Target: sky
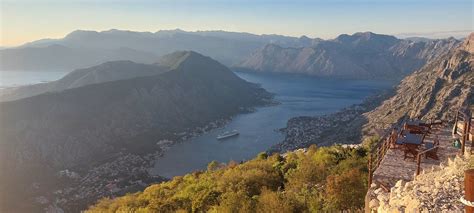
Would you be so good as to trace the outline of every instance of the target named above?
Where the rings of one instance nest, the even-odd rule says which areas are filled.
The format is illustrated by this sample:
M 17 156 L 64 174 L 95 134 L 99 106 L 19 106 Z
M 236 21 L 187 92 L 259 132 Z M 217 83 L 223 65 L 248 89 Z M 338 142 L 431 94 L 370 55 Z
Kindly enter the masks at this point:
M 397 35 L 401 37 L 414 36 L 437 37 L 464 36 L 473 31 L 474 7 L 472 0 L 311 0 L 147 0 L 0 0 L 0 46 L 16 46 L 28 42 L 44 38 L 60 38 L 77 29 L 98 31 L 114 29 L 155 32 L 159 30 L 180 29 L 188 31 L 205 30 L 219 30 L 265 34 L 279 34 L 283 35 L 317 37 L 326 39 L 333 38 L 342 33 L 350 34 L 362 31 L 371 31 L 377 33 Z

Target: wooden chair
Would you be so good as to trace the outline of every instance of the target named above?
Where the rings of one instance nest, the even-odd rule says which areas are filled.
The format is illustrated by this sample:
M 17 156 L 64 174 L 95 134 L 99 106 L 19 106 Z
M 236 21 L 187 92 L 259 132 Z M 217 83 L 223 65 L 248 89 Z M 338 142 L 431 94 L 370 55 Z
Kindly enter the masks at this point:
M 390 142 L 391 148 L 393 148 L 397 149 L 401 147 L 401 144 L 398 144 L 397 141 L 400 134 L 400 131 L 396 128 L 394 128 L 391 133 L 389 138 Z
M 430 128 L 425 126 L 421 126 L 409 125 L 405 124 L 404 127 L 404 129 L 409 131 L 410 133 L 415 134 L 426 134 L 430 133 Z
M 437 154 L 439 147 L 439 140 L 437 136 L 436 136 L 433 143 L 425 143 L 425 149 L 428 150 L 425 155 L 425 158 L 430 158 L 435 160 L 439 160 L 438 154 Z M 432 150 L 429 150 L 430 149 Z
M 416 160 L 416 158 L 419 152 L 417 147 L 416 145 L 408 144 L 403 144 L 404 158 L 404 160 L 408 158 L 413 158 L 413 160 Z

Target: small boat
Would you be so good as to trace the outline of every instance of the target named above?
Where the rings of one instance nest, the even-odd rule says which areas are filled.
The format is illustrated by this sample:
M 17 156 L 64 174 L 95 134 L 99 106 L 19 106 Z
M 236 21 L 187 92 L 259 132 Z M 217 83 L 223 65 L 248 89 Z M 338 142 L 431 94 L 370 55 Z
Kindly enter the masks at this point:
M 218 141 L 219 140 L 235 136 L 239 135 L 239 132 L 236 130 L 232 130 L 234 131 L 228 131 L 221 134 L 217 136 Z

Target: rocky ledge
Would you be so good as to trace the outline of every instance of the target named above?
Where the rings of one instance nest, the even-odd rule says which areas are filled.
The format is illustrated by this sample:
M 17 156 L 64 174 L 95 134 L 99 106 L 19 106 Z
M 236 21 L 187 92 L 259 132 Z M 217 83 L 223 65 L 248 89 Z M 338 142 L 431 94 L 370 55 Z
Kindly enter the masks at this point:
M 395 186 L 391 188 L 390 192 L 386 192 L 380 188 L 376 189 L 374 183 L 369 191 L 371 199 L 369 205 L 370 209 L 378 210 L 376 212 L 464 212 L 464 206 L 460 201 L 460 197 L 464 196 L 464 172 L 469 166 L 469 161 L 470 155 L 457 157 L 453 160 L 449 159 L 446 165 L 441 165 L 437 167 L 433 167 L 431 171 L 424 172 L 414 180 L 409 182 L 405 182 L 401 180 L 397 182 Z

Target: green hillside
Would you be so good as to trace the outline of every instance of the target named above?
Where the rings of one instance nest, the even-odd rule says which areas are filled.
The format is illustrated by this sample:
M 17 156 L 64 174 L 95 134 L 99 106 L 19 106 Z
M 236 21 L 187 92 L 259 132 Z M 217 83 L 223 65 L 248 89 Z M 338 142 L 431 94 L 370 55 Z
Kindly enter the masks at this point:
M 296 212 L 334 211 L 343 210 L 361 210 L 364 205 L 364 197 L 367 187 L 366 148 L 345 148 L 338 145 L 328 147 L 317 148 L 313 145 L 306 151 L 296 151 L 283 155 L 275 154 L 268 156 L 264 153 L 259 154 L 255 159 L 242 163 L 230 162 L 228 164 L 210 163 L 207 170 L 188 174 L 182 177 L 176 177 L 169 181 L 150 186 L 142 192 L 128 195 L 114 199 L 103 199 L 89 209 L 88 212 L 174 212 L 178 211 L 187 212 Z

